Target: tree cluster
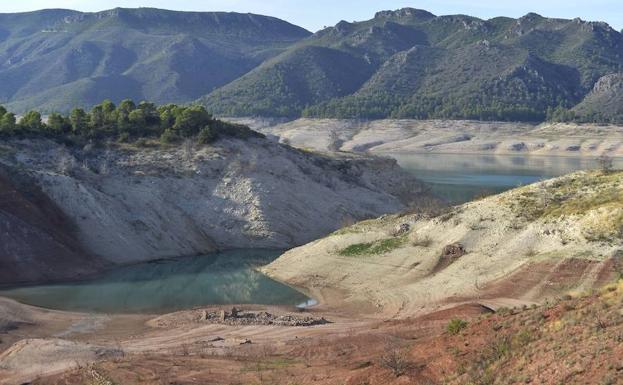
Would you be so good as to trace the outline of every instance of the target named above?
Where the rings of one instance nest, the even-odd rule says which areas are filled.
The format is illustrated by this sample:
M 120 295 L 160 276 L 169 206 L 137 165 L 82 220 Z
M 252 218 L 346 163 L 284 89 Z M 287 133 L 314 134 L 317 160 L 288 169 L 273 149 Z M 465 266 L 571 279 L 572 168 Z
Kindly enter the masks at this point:
M 493 98 L 483 100 L 475 98 L 433 97 L 413 97 L 405 102 L 388 94 L 379 94 L 371 96 L 355 96 L 339 99 L 335 99 L 329 102 L 306 108 L 303 112 L 303 117 L 332 118 L 352 118 L 375 119 L 391 118 L 406 119 L 458 119 L 492 121 L 543 121 L 546 115 L 545 108 L 521 102 L 509 102 L 504 100 Z
M 595 111 L 590 109 L 579 112 L 561 106 L 548 109 L 547 114 L 547 120 L 554 122 L 592 123 L 599 124 L 623 124 L 623 115 L 618 111 Z
M 19 119 L 12 113 L 0 106 L 0 136 L 43 136 L 55 138 L 63 138 L 72 137 L 96 140 L 111 138 L 121 142 L 145 138 L 157 138 L 164 143 L 174 143 L 185 138 L 193 138 L 203 144 L 211 143 L 221 136 L 245 138 L 262 135 L 245 126 L 216 120 L 203 106 L 181 106 L 170 104 L 160 106 L 147 102 L 136 104 L 130 99 L 121 101 L 117 106 L 109 99 L 95 106 L 89 112 L 77 107 L 67 115 L 52 113 L 44 120 L 38 111 L 29 111 Z

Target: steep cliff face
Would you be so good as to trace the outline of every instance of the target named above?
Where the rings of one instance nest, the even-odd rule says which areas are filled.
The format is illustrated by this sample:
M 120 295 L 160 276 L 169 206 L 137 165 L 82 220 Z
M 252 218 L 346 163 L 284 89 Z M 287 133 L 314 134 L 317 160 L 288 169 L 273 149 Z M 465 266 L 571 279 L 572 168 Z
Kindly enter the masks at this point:
M 93 273 L 104 266 L 103 262 L 98 262 L 83 249 L 74 237 L 75 233 L 71 222 L 53 202 L 31 181 L 15 174 L 11 175 L 0 168 L 0 283 L 5 284 L 68 278 L 83 274 Z
M 591 91 L 580 104 L 574 107 L 574 112 L 582 118 L 589 120 L 596 120 L 606 122 L 613 122 L 617 123 L 621 121 L 620 117 L 623 113 L 623 73 L 615 73 L 603 77 L 599 79 Z
M 58 213 L 75 228 L 75 240 L 86 252 L 111 263 L 131 263 L 160 258 L 202 254 L 219 249 L 252 248 L 288 248 L 313 240 L 353 221 L 398 211 L 420 196 L 426 196 L 423 187 L 400 169 L 393 160 L 346 155 L 320 155 L 297 150 L 263 139 L 241 140 L 220 140 L 213 146 L 194 147 L 190 145 L 162 148 L 96 148 L 78 149 L 47 141 L 20 140 L 4 143 L 0 159 L 5 168 L 18 171 L 33 181 L 51 207 L 58 207 Z M 22 252 L 32 237 L 25 233 L 12 241 L 15 245 L 3 259 L 9 264 L 24 257 Z M 8 226 L 16 231 L 25 214 L 0 211 Z M 33 215 L 32 222 L 37 225 L 43 221 Z M 32 251 L 32 259 L 44 258 Z M 53 249 L 48 249 L 48 254 L 58 255 Z

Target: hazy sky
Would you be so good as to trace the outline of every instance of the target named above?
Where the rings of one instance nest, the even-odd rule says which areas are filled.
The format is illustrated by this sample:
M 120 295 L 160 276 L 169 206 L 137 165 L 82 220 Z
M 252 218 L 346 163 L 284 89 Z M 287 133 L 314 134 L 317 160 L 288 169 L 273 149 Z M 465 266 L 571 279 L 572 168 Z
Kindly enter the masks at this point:
M 472 0 L 421 0 L 415 1 L 381 0 L 22 0 L 14 1 L 0 0 L 0 12 L 28 11 L 45 8 L 67 8 L 85 11 L 96 11 L 118 7 L 153 7 L 180 10 L 249 12 L 274 16 L 281 18 L 314 31 L 326 26 L 333 25 L 343 19 L 349 21 L 370 19 L 376 11 L 386 9 L 396 9 L 408 6 L 428 10 L 438 15 L 462 13 L 487 18 L 498 16 L 507 16 L 518 17 L 531 11 L 547 16 L 569 18 L 581 17 L 586 20 L 606 21 L 619 31 L 623 28 L 623 0 L 617 0 Z

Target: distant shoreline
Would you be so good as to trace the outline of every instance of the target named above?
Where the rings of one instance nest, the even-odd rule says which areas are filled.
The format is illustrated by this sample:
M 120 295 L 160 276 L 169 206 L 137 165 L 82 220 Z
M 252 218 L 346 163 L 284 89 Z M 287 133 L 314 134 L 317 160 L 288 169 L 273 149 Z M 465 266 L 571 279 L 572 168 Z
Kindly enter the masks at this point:
M 479 154 L 484 155 L 522 155 L 596 158 L 604 154 L 614 158 L 623 158 L 623 126 L 615 125 L 552 123 L 543 123 L 539 124 L 500 122 L 453 120 L 405 120 L 301 119 L 290 121 L 268 118 L 223 118 L 227 120 L 246 124 L 270 137 L 293 146 L 321 151 L 334 151 L 367 152 L 376 154 L 391 153 Z

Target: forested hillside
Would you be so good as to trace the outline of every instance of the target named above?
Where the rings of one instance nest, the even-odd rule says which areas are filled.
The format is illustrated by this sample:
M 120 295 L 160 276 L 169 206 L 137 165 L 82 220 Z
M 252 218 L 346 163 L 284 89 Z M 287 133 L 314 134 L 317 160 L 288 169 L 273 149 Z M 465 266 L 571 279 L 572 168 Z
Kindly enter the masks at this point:
M 248 74 L 203 98 L 202 102 L 216 113 L 228 115 L 267 115 L 354 118 L 436 118 L 496 120 L 536 120 L 553 119 L 580 103 L 601 77 L 623 71 L 623 36 L 605 23 L 543 18 L 535 13 L 516 19 L 500 17 L 488 21 L 462 15 L 438 17 L 425 11 L 410 9 L 380 12 L 372 20 L 355 23 L 342 22 L 296 44 L 286 52 L 268 61 Z M 574 117 L 588 119 L 600 116 L 608 120 L 618 120 L 621 116 L 603 115 L 592 110 L 602 108 L 593 102 Z
M 90 108 L 106 98 L 118 104 L 122 99 L 149 100 L 159 104 L 199 102 L 217 116 L 455 119 L 527 121 L 557 120 L 564 121 L 622 123 L 623 35 L 605 23 L 546 18 L 532 13 L 518 19 L 499 17 L 488 20 L 462 15 L 440 16 L 412 8 L 377 13 L 372 20 L 350 23 L 344 21 L 314 34 L 279 19 L 251 14 L 183 12 L 143 8 L 86 13 L 64 10 L 49 10 L 17 14 L 0 14 L 0 102 L 15 114 L 34 109 L 43 113 L 66 112 L 75 107 Z
M 306 30 L 275 18 L 250 14 L 222 13 L 178 12 L 146 8 L 119 9 L 95 13 L 83 13 L 66 10 L 44 10 L 36 12 L 0 15 L 0 101 L 16 113 L 35 108 L 45 113 L 56 111 L 66 112 L 75 107 L 89 108 L 105 99 L 111 99 L 116 102 L 129 98 L 165 103 L 178 103 L 189 102 L 235 79 L 309 34 Z
M 95 106 L 88 112 L 81 108 L 75 108 L 67 115 L 52 112 L 44 122 L 41 112 L 31 110 L 18 119 L 13 113 L 0 106 L 0 138 L 10 138 L 47 137 L 66 144 L 81 144 L 100 141 L 133 142 L 139 146 L 147 146 L 147 139 L 157 139 L 163 144 L 171 144 L 190 139 L 194 140 L 200 144 L 208 144 L 224 136 L 241 138 L 264 137 L 246 126 L 222 121 L 214 118 L 203 106 L 181 106 L 170 104 L 160 106 L 147 102 L 135 103 L 129 99 L 125 99 L 118 106 L 108 99 Z

